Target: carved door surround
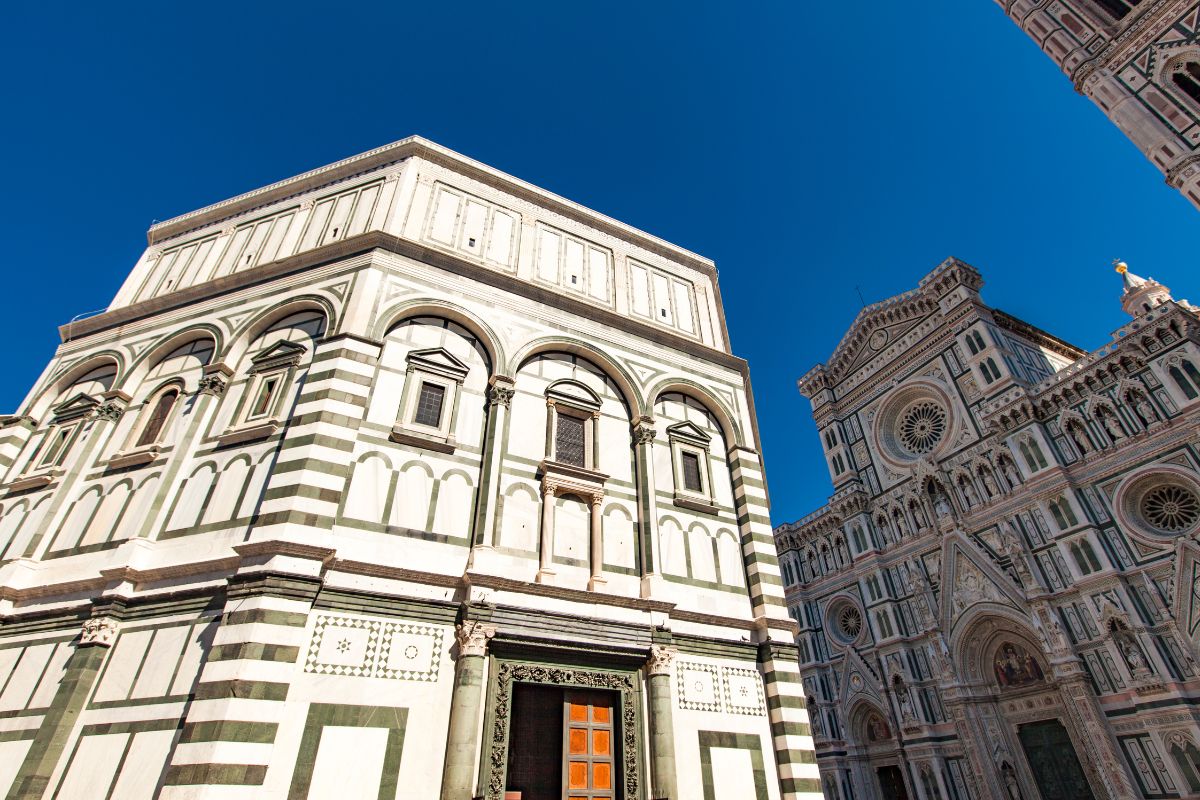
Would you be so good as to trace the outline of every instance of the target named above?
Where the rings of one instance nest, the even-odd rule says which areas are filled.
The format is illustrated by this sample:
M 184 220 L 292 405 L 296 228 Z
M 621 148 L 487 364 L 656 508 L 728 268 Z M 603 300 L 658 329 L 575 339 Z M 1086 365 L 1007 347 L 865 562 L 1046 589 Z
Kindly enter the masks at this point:
M 484 800 L 503 800 L 507 774 L 509 742 L 514 686 L 521 683 L 555 686 L 568 691 L 594 689 L 608 690 L 616 693 L 617 701 L 614 711 L 617 723 L 613 745 L 619 764 L 619 783 L 613 796 L 619 800 L 646 800 L 646 785 L 642 754 L 644 742 L 644 727 L 639 699 L 639 673 L 633 669 L 565 665 L 497 656 L 492 661 L 488 709 L 485 721 L 481 781 Z

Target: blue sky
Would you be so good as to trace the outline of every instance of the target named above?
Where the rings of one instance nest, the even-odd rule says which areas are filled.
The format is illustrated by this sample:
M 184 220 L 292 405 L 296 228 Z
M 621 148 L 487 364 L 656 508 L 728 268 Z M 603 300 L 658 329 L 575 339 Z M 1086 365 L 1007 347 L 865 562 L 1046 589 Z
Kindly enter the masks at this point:
M 988 0 L 876 3 L 690 3 L 355 4 L 21 4 L 9 9 L 0 42 L 7 190 L 0 195 L 7 298 L 0 333 L 9 344 L 0 413 L 13 412 L 54 351 L 57 324 L 106 305 L 143 248 L 149 224 L 415 132 L 716 260 L 735 351 L 751 362 L 776 524 L 794 519 L 823 504 L 831 489 L 806 401 L 795 390 L 795 379 L 829 355 L 860 306 L 855 286 L 869 303 L 906 290 L 949 254 L 983 270 L 985 300 L 1085 348 L 1098 347 L 1123 320 L 1110 261 L 1119 256 L 1186 296 L 1200 295 L 1190 243 L 1200 232 L 1200 217 L 1103 115 L 1074 91 L 1050 60 Z

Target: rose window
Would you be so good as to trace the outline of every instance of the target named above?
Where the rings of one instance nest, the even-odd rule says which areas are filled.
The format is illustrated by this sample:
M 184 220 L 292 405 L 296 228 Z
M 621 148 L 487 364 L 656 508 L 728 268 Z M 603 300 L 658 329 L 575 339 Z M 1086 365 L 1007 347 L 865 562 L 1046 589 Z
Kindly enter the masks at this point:
M 946 413 L 939 404 L 930 400 L 922 400 L 912 405 L 903 412 L 899 421 L 897 434 L 900 445 L 908 452 L 915 455 L 923 455 L 932 451 L 944 437 L 947 429 L 947 418 Z
M 1200 498 L 1188 488 L 1172 484 L 1156 486 L 1146 492 L 1141 500 L 1140 507 L 1141 515 L 1151 525 L 1163 531 L 1175 533 L 1191 528 L 1200 518 Z
M 853 641 L 858 637 L 862 629 L 862 618 L 861 614 L 857 608 L 853 606 L 846 606 L 839 611 L 837 618 L 838 631 L 842 638 L 848 641 Z

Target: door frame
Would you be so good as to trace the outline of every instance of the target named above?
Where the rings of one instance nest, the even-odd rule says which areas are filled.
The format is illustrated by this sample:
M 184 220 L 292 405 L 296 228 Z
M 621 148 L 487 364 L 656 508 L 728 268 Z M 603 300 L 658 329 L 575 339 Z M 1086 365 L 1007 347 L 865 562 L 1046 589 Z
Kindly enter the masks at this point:
M 481 752 L 481 789 L 484 800 L 502 800 L 506 783 L 513 686 L 517 683 L 550 685 L 567 689 L 613 690 L 617 696 L 615 713 L 619 715 L 619 739 L 613 744 L 620 748 L 619 768 L 620 782 L 615 795 L 620 800 L 646 800 L 646 785 L 643 779 L 642 751 L 644 742 L 639 675 L 635 670 L 628 670 L 565 666 L 518 660 L 511 660 L 492 656 Z

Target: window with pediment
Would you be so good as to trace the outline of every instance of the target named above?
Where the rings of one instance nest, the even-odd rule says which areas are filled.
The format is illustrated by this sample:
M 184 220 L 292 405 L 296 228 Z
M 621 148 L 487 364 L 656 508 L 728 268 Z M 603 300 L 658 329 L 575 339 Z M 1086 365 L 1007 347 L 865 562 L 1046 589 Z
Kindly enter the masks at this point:
M 716 511 L 716 505 L 712 485 L 711 452 L 710 454 L 711 438 L 708 433 L 692 422 L 683 422 L 668 427 L 666 431 L 672 454 L 676 504 L 693 510 Z
M 456 447 L 455 425 L 460 404 L 463 384 L 470 370 L 467 364 L 443 348 L 427 348 L 408 352 L 404 387 L 391 437 L 393 441 L 425 447 L 444 452 L 452 451 Z

